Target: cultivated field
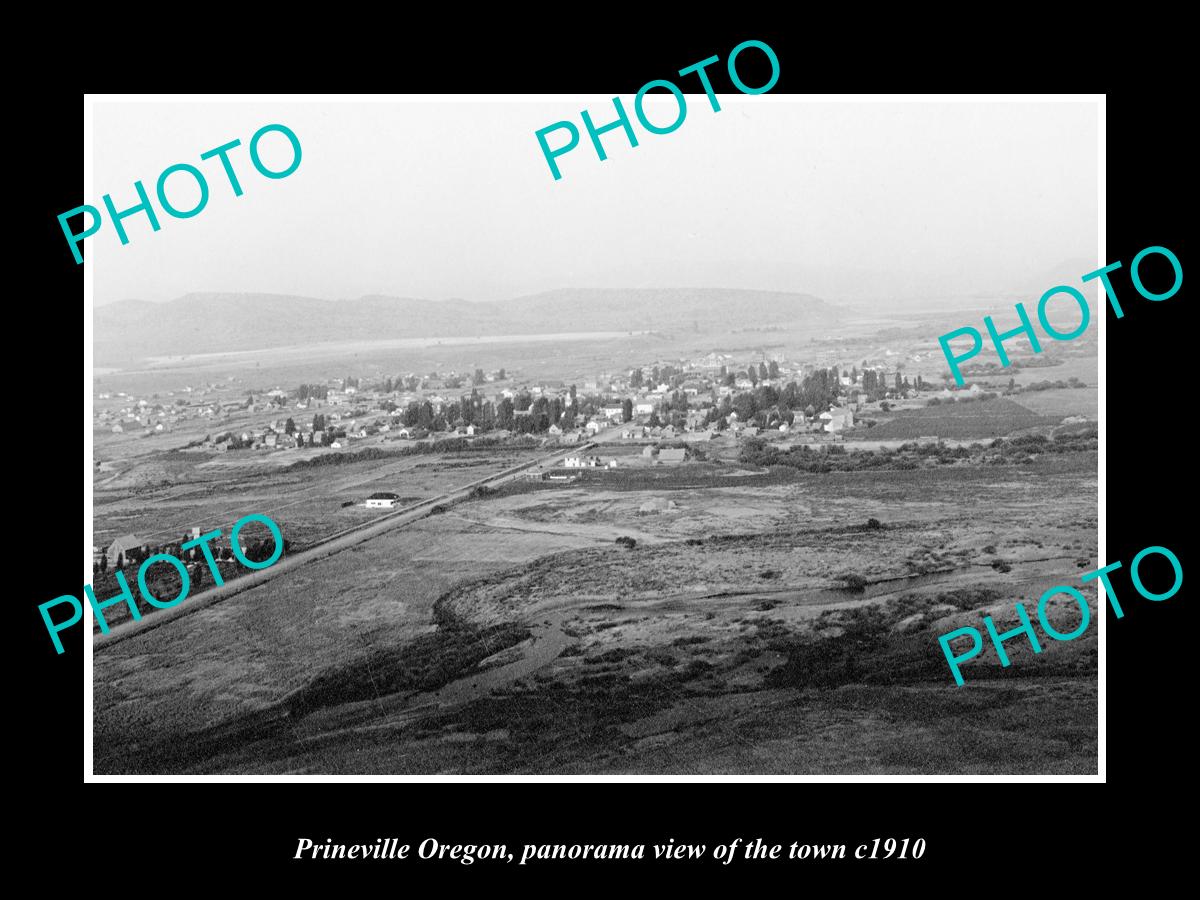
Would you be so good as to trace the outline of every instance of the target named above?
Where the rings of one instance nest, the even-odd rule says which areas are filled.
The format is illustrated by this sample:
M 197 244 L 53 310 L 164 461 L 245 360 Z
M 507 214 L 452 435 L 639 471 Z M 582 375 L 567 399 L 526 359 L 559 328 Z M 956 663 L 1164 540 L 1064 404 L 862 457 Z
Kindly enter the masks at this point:
M 1000 437 L 1036 427 L 1056 425 L 1062 417 L 1041 416 L 1008 398 L 996 398 L 990 400 L 966 402 L 950 402 L 918 409 L 896 411 L 892 418 L 866 430 L 860 429 L 851 436 L 874 440 L 913 439 L 923 436 L 934 436 L 959 439 L 980 439 Z
M 1098 417 L 1098 388 L 1091 387 L 1081 389 L 1063 388 L 1026 392 L 1016 395 L 1013 400 L 1030 411 L 1042 416 L 1063 417 L 1082 415 L 1094 420 Z

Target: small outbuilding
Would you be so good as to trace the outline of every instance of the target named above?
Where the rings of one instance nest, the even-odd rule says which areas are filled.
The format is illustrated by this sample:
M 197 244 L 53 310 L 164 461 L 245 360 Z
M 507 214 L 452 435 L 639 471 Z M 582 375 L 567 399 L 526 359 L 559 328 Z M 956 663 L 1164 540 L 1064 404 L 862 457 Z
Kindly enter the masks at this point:
M 368 497 L 365 503 L 366 508 L 393 508 L 399 499 L 399 495 L 387 492 L 378 492 Z

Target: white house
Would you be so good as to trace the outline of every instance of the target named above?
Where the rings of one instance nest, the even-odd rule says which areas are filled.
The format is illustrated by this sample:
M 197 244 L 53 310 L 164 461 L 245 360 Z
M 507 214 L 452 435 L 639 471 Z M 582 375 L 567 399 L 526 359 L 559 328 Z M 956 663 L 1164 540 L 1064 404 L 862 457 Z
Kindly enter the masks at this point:
M 365 502 L 366 508 L 390 508 L 394 507 L 399 498 L 398 494 L 383 492 L 379 492 L 371 495 Z
M 825 421 L 825 426 L 824 430 L 829 433 L 836 433 L 854 426 L 854 415 L 852 410 L 844 407 L 834 409 L 829 412 L 821 414 L 821 419 Z
M 603 463 L 598 456 L 581 457 L 575 456 L 564 458 L 564 468 L 593 468 L 598 467 Z

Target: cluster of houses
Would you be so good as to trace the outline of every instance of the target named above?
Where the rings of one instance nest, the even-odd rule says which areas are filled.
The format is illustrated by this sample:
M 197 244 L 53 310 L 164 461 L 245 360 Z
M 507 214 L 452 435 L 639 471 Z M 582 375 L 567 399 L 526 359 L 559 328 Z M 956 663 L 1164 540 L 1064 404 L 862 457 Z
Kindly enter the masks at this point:
M 106 570 L 127 567 L 143 561 L 153 554 L 167 552 L 182 557 L 190 572 L 197 565 L 197 556 L 202 564 L 204 560 L 195 549 L 184 555 L 178 545 L 184 541 L 198 539 L 201 535 L 200 527 L 193 527 L 189 534 L 172 543 L 163 543 L 147 540 L 135 534 L 127 534 L 116 537 L 105 547 L 92 546 L 93 566 L 103 566 Z M 227 541 L 212 540 L 207 545 L 214 558 L 228 560 L 232 558 L 232 548 Z M 239 548 L 244 555 L 248 547 L 242 543 Z
M 278 410 L 287 405 L 287 393 L 279 389 L 259 394 L 257 398 L 240 395 L 233 385 L 209 383 L 198 388 L 187 386 L 179 390 L 169 390 L 152 394 L 149 398 L 138 398 L 126 392 L 103 391 L 98 393 L 95 419 L 98 427 L 115 434 L 138 434 L 145 436 L 168 434 L 187 423 L 207 420 L 215 422 L 228 421 L 235 413 L 252 414 Z M 301 401 L 294 408 L 304 410 L 308 404 Z
M 558 403 L 557 410 L 583 402 L 584 411 L 534 430 L 558 444 L 584 443 L 608 428 L 621 428 L 621 437 L 628 440 L 704 440 L 718 434 L 718 422 L 736 437 L 757 435 L 764 429 L 787 433 L 836 435 L 854 426 L 866 373 L 872 372 L 873 384 L 886 381 L 882 367 L 835 375 L 842 385 L 840 405 L 828 409 L 772 413 L 742 422 L 730 405 L 743 393 L 767 386 L 779 389 L 822 368 L 791 363 L 780 357 L 741 369 L 731 353 L 712 354 L 602 375 L 573 386 L 558 380 L 526 380 L 501 372 L 463 376 L 406 376 L 366 386 L 360 379 L 334 379 L 321 386 L 320 400 L 306 392 L 275 389 L 240 396 L 234 385 L 209 385 L 194 392 L 192 387 L 148 399 L 101 393 L 99 399 L 129 401 L 122 406 L 107 404 L 97 415 L 98 425 L 115 433 L 162 434 L 190 419 L 213 419 L 211 434 L 191 446 L 204 450 L 254 449 L 270 451 L 312 446 L 341 449 L 360 439 L 419 440 L 429 437 L 472 437 L 483 430 L 479 424 L 463 424 L 456 412 L 467 390 L 481 401 L 496 405 L 530 400 L 530 409 L 512 409 L 514 431 L 529 432 L 518 425 L 540 399 Z M 402 411 L 414 403 L 428 404 L 440 419 L 433 427 L 405 426 Z M 916 391 L 898 386 L 885 397 L 895 399 L 916 396 Z M 320 410 L 323 428 L 315 428 L 313 410 Z M 241 427 L 218 429 L 233 424 L 236 415 Z M 505 431 L 489 428 L 488 434 L 503 435 Z M 276 416 L 266 422 L 257 412 Z
M 683 463 L 686 459 L 686 450 L 682 448 L 659 448 L 652 444 L 642 449 L 642 457 L 658 464 L 671 465 L 677 465 Z M 562 465 L 564 469 L 600 468 L 609 469 L 615 469 L 619 466 L 617 459 L 613 458 L 606 461 L 596 454 L 586 456 L 568 456 L 564 458 Z
M 617 459 L 611 459 L 606 463 L 598 456 L 593 455 L 584 457 L 578 456 L 568 456 L 563 461 L 564 468 L 617 468 Z

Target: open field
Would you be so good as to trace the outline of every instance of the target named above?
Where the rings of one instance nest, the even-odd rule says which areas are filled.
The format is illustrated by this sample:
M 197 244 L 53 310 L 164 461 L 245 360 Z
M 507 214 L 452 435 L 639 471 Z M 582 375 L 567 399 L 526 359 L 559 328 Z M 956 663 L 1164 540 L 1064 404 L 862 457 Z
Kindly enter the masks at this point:
M 118 535 L 133 533 L 148 541 L 173 539 L 193 528 L 228 530 L 237 519 L 252 512 L 270 515 L 287 538 L 299 546 L 379 515 L 379 511 L 343 503 L 360 503 L 373 492 L 387 491 L 420 501 L 545 453 L 536 447 L 513 447 L 454 453 L 424 454 L 289 470 L 258 454 L 166 454 L 138 463 L 94 491 L 95 519 L 94 543 L 102 548 Z

